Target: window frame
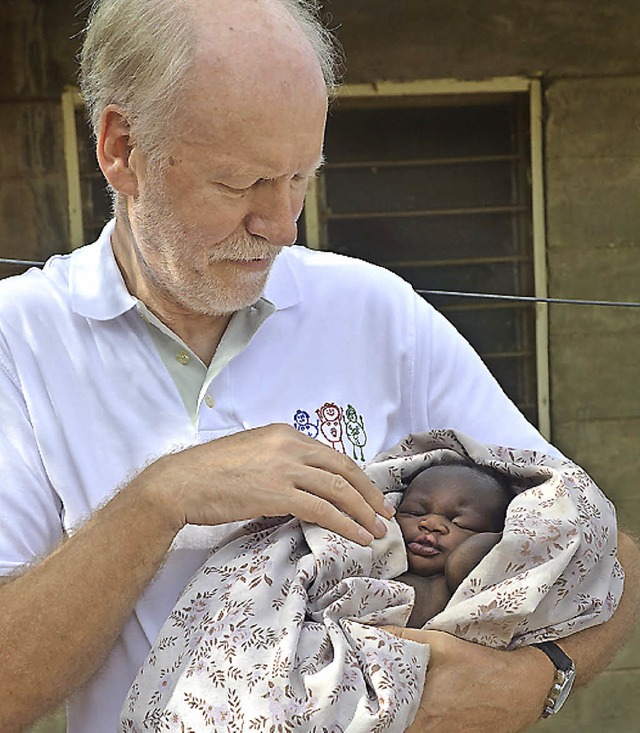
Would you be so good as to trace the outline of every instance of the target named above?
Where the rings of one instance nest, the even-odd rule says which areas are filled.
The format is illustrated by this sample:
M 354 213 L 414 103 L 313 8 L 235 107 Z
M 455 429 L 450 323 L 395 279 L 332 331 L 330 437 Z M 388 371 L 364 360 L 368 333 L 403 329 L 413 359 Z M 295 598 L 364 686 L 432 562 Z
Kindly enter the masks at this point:
M 546 249 L 546 230 L 544 192 L 543 157 L 542 91 L 540 79 L 524 77 L 503 77 L 476 81 L 464 81 L 452 79 L 416 80 L 402 82 L 384 81 L 362 84 L 346 84 L 336 90 L 336 97 L 353 100 L 377 98 L 384 107 L 384 100 L 396 97 L 481 95 L 488 93 L 494 95 L 520 93 L 527 94 L 529 102 L 532 212 L 534 290 L 535 298 L 548 298 L 548 283 Z M 550 402 L 549 343 L 549 322 L 548 303 L 538 301 L 535 305 L 536 380 L 538 428 L 544 437 L 551 440 Z M 313 179 L 310 183 L 304 210 L 307 246 L 313 249 L 322 249 L 321 218 L 321 202 L 322 188 L 318 179 Z
M 76 119 L 76 110 L 84 108 L 84 102 L 77 88 L 68 85 L 63 91 L 61 101 L 64 140 L 63 141 L 67 180 L 67 190 L 69 225 L 69 239 L 72 249 L 82 246 L 84 237 L 84 229 L 80 172 Z

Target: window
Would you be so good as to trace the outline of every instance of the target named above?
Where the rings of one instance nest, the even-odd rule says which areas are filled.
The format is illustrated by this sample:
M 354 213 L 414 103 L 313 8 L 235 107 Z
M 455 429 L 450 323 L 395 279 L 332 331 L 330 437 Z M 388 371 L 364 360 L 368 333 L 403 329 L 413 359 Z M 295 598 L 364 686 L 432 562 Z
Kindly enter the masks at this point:
M 415 83 L 410 87 L 419 93 L 403 93 L 403 85 L 386 85 L 397 93 L 386 96 L 381 89 L 345 90 L 330 113 L 326 144 L 327 164 L 308 197 L 301 237 L 308 245 L 359 257 L 396 271 L 417 289 L 529 296 L 543 295 L 545 281 L 536 252 L 534 176 L 537 159 L 532 141 L 531 87 L 524 79 L 504 92 L 485 90 L 471 95 L 473 85 L 468 85 L 464 93 L 428 94 Z M 546 382 L 546 333 L 541 308 L 526 302 L 429 295 L 428 299 L 449 318 L 478 351 L 499 382 L 527 417 L 548 434 L 548 388 Z

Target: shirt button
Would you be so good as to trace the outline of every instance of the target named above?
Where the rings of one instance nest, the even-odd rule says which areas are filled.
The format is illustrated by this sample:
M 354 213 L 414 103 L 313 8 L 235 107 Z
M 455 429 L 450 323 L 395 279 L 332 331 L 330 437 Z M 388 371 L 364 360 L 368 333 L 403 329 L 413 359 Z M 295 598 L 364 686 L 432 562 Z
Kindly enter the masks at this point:
M 215 401 L 212 395 L 208 393 L 207 393 L 205 397 L 205 403 L 209 408 L 213 408 L 215 403 Z
M 176 355 L 176 359 L 179 363 L 183 365 L 187 365 L 189 362 L 191 357 L 190 356 L 187 351 L 183 350 L 179 350 Z

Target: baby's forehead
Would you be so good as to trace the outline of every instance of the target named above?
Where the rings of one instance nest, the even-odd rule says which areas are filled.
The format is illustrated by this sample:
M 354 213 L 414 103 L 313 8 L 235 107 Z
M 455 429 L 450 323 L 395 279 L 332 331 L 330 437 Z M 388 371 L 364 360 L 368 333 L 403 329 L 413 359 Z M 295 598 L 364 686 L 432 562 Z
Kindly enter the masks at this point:
M 430 490 L 445 484 L 456 484 L 465 487 L 481 481 L 484 475 L 476 466 L 463 464 L 437 464 L 428 466 L 410 479 L 407 488 L 421 488 L 425 490 Z
M 468 501 L 478 497 L 478 493 L 486 493 L 487 489 L 499 488 L 496 480 L 475 467 L 461 464 L 432 465 L 412 478 L 407 486 L 404 498 L 426 498 L 433 497 L 443 501 L 458 502 L 462 500 Z

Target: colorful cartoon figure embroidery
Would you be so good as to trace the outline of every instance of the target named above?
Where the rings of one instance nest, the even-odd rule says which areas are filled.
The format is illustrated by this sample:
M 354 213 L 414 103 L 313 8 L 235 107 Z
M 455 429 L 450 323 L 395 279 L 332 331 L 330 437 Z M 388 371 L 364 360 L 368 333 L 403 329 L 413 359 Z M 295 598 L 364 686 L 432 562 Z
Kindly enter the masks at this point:
M 303 410 L 297 410 L 293 419 L 296 430 L 305 434 L 312 438 L 316 438 L 319 432 L 318 423 L 312 423 L 309 413 Z
M 345 412 L 346 424 L 346 434 L 349 441 L 353 447 L 353 458 L 357 460 L 365 461 L 363 449 L 367 442 L 367 436 L 362 415 L 359 415 L 353 406 L 349 404 Z M 357 450 L 359 450 L 359 457 Z
M 319 425 L 319 429 L 322 436 L 335 450 L 346 454 L 346 450 L 343 441 L 342 408 L 334 403 L 326 403 L 316 411 L 320 421 Z

